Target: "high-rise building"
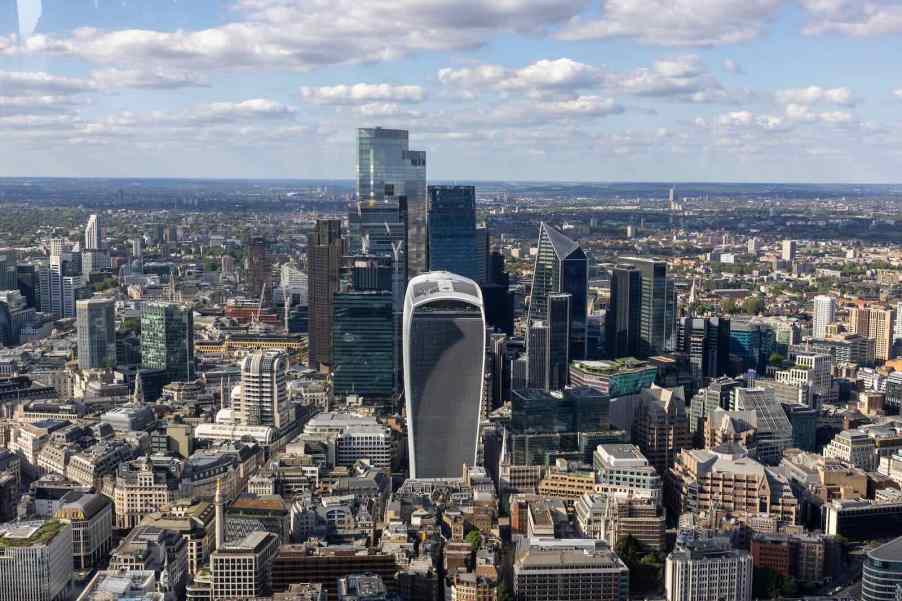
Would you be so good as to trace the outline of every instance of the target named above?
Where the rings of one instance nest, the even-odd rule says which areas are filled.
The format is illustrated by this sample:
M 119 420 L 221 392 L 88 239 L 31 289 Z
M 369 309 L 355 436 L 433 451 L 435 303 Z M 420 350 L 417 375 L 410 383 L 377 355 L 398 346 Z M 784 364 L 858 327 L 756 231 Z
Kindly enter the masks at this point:
M 752 601 L 753 560 L 748 551 L 733 548 L 729 540 L 725 538 L 694 539 L 686 538 L 679 538 L 675 549 L 666 559 L 665 574 L 666 601 Z
M 545 386 L 547 390 L 563 390 L 569 383 L 569 356 L 570 308 L 571 294 L 549 294 L 547 301 L 548 311 L 546 325 L 548 329 L 546 351 L 546 359 L 547 373 Z
M 547 319 L 548 311 L 548 295 L 555 293 L 571 294 L 570 307 L 570 360 L 585 359 L 587 348 L 588 261 L 584 252 L 576 242 L 570 239 L 553 227 L 543 222 L 539 227 L 538 249 L 534 269 L 528 316 L 528 323 Z
M 427 270 L 427 251 L 426 152 L 409 150 L 408 131 L 377 128 L 358 129 L 357 146 L 357 197 L 360 202 L 371 201 L 376 204 L 386 201 L 398 201 L 406 228 L 405 254 L 407 263 L 406 273 L 410 279 Z
M 341 236 L 341 220 L 318 220 L 312 233 L 308 238 L 307 254 L 308 262 L 309 343 L 309 365 L 314 368 L 322 364 L 331 366 L 331 343 L 334 295 L 339 291 L 341 258 L 343 254 L 343 242 Z
M 247 266 L 246 291 L 251 300 L 259 300 L 262 296 L 264 305 L 270 305 L 272 296 L 272 266 L 266 238 L 259 236 L 250 237 L 247 243 Z
M 693 379 L 698 385 L 702 385 L 706 380 L 716 378 L 725 374 L 729 365 L 730 333 L 730 321 L 728 317 L 720 317 L 700 318 L 684 317 L 678 321 L 677 349 L 688 355 Z
M 0 598 L 21 601 L 62 601 L 68 598 L 68 587 L 73 571 L 73 542 L 71 526 L 63 521 L 53 520 L 16 522 L 0 525 L 0 550 L 2 554 L 0 574 Z
M 229 542 L 214 551 L 211 555 L 210 564 L 211 580 L 210 597 L 211 601 L 228 601 L 236 599 L 250 599 L 268 596 L 271 591 L 273 561 L 278 554 L 279 546 L 279 537 L 271 532 L 254 531 L 240 540 Z
M 795 240 L 782 240 L 782 249 L 781 256 L 782 260 L 787 262 L 791 262 L 795 261 L 797 250 L 797 244 Z
M 448 271 L 478 282 L 480 273 L 476 244 L 476 217 L 475 186 L 428 186 L 428 238 L 427 251 L 429 271 Z
M 335 294 L 332 345 L 333 368 L 332 373 L 333 394 L 341 396 L 355 394 L 365 397 L 390 398 L 396 391 L 395 362 L 395 329 L 392 292 L 388 291 L 350 290 Z
M 875 307 L 871 307 L 869 311 L 867 336 L 875 340 L 875 358 L 880 361 L 886 361 L 894 358 L 894 328 L 896 317 L 895 310 L 891 308 Z
M 445 272 L 431 272 L 412 279 L 407 289 L 403 319 L 403 348 L 404 382 L 410 454 L 410 472 L 412 478 L 458 477 L 464 464 L 475 465 L 477 436 L 484 383 L 486 336 L 482 299 L 479 287 L 471 280 Z
M 490 275 L 492 270 L 491 261 L 491 234 L 489 229 L 484 225 L 477 227 L 475 231 L 475 253 L 477 265 L 477 276 L 476 281 L 481 285 L 488 283 L 491 279 Z
M 816 339 L 821 339 L 826 337 L 827 333 L 827 326 L 835 321 L 836 309 L 836 303 L 835 298 L 825 295 L 817 295 L 813 301 L 813 319 L 812 336 Z
M 145 304 L 141 324 L 141 366 L 146 369 L 162 369 L 166 371 L 165 379 L 167 383 L 171 382 L 192 380 L 194 376 L 194 347 L 193 312 L 190 307 L 185 307 L 172 303 L 153 302 Z
M 103 238 L 102 225 L 98 215 L 92 214 L 90 216 L 85 229 L 85 241 L 84 250 L 91 251 L 97 251 L 103 249 Z
M 673 351 L 675 346 L 676 304 L 676 296 L 673 280 L 668 277 L 667 263 L 651 259 L 635 257 L 625 257 L 620 261 L 633 267 L 641 273 L 641 289 L 638 354 L 642 357 Z
M 672 389 L 662 388 L 654 385 L 650 388 L 643 389 L 632 426 L 632 440 L 662 476 L 681 449 L 691 447 L 688 418 L 684 395 L 682 387 Z
M 527 361 L 528 369 L 527 380 L 529 388 L 536 388 L 547 389 L 549 366 L 548 362 L 549 354 L 549 329 L 544 321 L 535 321 L 529 327 L 527 339 Z
M 902 585 L 902 536 L 868 551 L 862 567 L 861 596 L 862 601 L 894 601 L 899 598 L 899 590 Z
M 641 319 L 642 279 L 641 273 L 631 266 L 617 266 L 611 271 L 610 288 L 610 299 L 605 318 L 607 357 L 614 359 L 624 357 L 637 357 L 639 352 L 639 331 Z
M 92 298 L 76 302 L 76 321 L 78 352 L 78 364 L 80 369 L 114 368 L 116 364 L 116 341 L 114 299 Z
M 234 417 L 241 426 L 269 426 L 280 432 L 289 426 L 291 418 L 287 386 L 288 357 L 285 353 L 278 351 L 259 351 L 244 357 L 241 363 L 241 392 L 237 399 L 238 403 L 233 409 Z

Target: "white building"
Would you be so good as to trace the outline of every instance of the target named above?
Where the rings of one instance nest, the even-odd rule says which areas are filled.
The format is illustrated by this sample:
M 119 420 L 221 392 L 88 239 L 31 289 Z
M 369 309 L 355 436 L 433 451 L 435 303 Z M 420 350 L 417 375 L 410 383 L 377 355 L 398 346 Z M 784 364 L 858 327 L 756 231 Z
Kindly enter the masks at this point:
M 752 597 L 753 564 L 751 555 L 746 551 L 732 548 L 727 539 L 714 538 L 679 542 L 674 551 L 667 557 L 665 571 L 665 588 L 667 601 L 750 601 Z
M 90 216 L 85 229 L 85 244 L 84 249 L 88 251 L 94 251 L 102 249 L 102 227 L 98 215 L 92 214 Z
M 73 570 L 72 528 L 66 523 L 55 520 L 18 522 L 0 525 L 0 599 L 13 601 L 61 601 L 67 598 L 67 589 Z
M 351 466 L 360 459 L 368 459 L 375 468 L 390 468 L 393 448 L 391 430 L 377 422 L 376 418 L 344 413 L 322 413 L 313 417 L 305 426 L 303 435 L 331 435 L 335 437 L 335 462 L 337 466 Z
M 819 295 L 814 298 L 813 319 L 813 327 L 812 334 L 815 339 L 822 339 L 826 337 L 827 333 L 827 326 L 835 321 L 836 313 L 836 301 L 833 297 L 825 295 Z
M 248 355 L 241 361 L 241 395 L 232 410 L 237 424 L 245 426 L 268 426 L 278 430 L 283 430 L 289 426 L 291 419 L 287 386 L 288 357 L 285 353 L 277 351 L 259 351 Z
M 634 496 L 654 499 L 659 504 L 662 499 L 662 480 L 656 469 L 648 461 L 637 446 L 629 444 L 602 444 L 597 447 L 592 457 L 597 481 L 596 490 L 609 495 L 624 496 Z
M 823 450 L 824 457 L 836 458 L 869 472 L 877 469 L 879 460 L 876 449 L 875 439 L 860 430 L 847 430 L 837 434 Z
M 795 260 L 797 248 L 797 244 L 795 240 L 783 240 L 782 244 L 782 248 L 781 257 L 783 261 L 791 262 Z

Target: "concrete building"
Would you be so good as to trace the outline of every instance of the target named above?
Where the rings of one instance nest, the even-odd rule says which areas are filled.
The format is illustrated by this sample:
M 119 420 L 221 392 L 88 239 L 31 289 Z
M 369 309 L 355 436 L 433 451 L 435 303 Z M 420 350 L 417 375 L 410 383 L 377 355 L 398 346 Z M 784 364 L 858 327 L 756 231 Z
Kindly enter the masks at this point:
M 321 413 L 310 419 L 305 426 L 304 432 L 299 438 L 303 440 L 322 440 L 333 445 L 334 465 L 349 467 L 359 460 L 366 459 L 376 468 L 390 468 L 393 448 L 391 432 L 374 418 L 342 413 Z
M 43 521 L 12 522 L 0 526 L 0 598 L 18 601 L 63 601 L 67 599 L 68 587 L 73 569 L 72 529 L 70 525 L 55 519 Z
M 210 568 L 212 576 L 211 601 L 228 601 L 239 599 L 262 597 L 269 594 L 272 580 L 271 576 L 273 561 L 279 550 L 278 536 L 267 532 L 254 532 L 238 541 L 227 543 L 213 552 L 210 562 Z
M 62 498 L 60 506 L 54 517 L 71 525 L 73 542 L 73 566 L 76 571 L 88 570 L 100 564 L 112 547 L 113 504 L 105 496 L 79 491 L 71 491 Z
M 245 356 L 241 363 L 241 392 L 237 405 L 233 406 L 233 415 L 239 425 L 246 426 L 269 426 L 278 432 L 288 428 L 291 422 L 287 385 L 288 356 L 284 353 L 277 351 L 260 351 Z
M 827 326 L 836 320 L 836 302 L 835 298 L 825 295 L 819 295 L 814 298 L 813 303 L 812 326 L 812 336 L 816 339 L 824 339 L 827 335 Z
M 577 500 L 574 507 L 579 531 L 586 537 L 607 541 L 614 548 L 620 541 L 631 535 L 648 552 L 664 551 L 666 543 L 666 521 L 662 508 L 654 500 L 631 497 L 610 496 L 598 493 L 586 493 Z
M 629 596 L 629 570 L 620 558 L 604 542 L 584 539 L 572 539 L 524 538 L 516 548 L 513 565 L 514 596 L 519 601 L 545 601 L 551 599 L 558 601 L 626 601 Z
M 640 401 L 632 426 L 632 441 L 640 449 L 651 465 L 663 476 L 681 449 L 691 447 L 688 416 L 682 387 L 669 389 L 653 385 L 651 388 L 642 390 Z
M 679 540 L 675 549 L 667 558 L 665 568 L 665 588 L 667 601 L 750 601 L 752 597 L 753 564 L 751 555 L 746 551 L 733 548 L 727 539 L 714 538 L 697 540 Z
M 146 458 L 118 465 L 113 493 L 115 508 L 115 527 L 119 529 L 134 528 L 147 514 L 159 511 L 172 502 L 178 492 L 179 484 L 174 474 L 165 466 L 157 466 Z
M 604 444 L 598 445 L 593 454 L 593 463 L 597 480 L 596 489 L 606 495 L 628 497 L 649 498 L 660 504 L 662 497 L 662 478 L 642 453 L 637 446 L 628 444 Z
M 824 457 L 839 459 L 849 464 L 869 472 L 877 469 L 879 461 L 875 439 L 867 435 L 863 430 L 848 430 L 839 432 L 823 450 Z

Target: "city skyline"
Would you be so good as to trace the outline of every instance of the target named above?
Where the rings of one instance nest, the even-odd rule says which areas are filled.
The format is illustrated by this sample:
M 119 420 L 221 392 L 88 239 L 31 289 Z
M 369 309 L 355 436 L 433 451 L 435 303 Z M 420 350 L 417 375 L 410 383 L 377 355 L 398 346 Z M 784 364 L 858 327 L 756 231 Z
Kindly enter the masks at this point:
M 366 6 L 317 4 L 302 12 L 283 0 L 249 2 L 203 1 L 151 10 L 143 2 L 77 4 L 45 1 L 32 29 L 18 39 L 0 31 L 0 129 L 5 161 L 0 176 L 93 176 L 343 178 L 352 176 L 354 128 L 380 125 L 412 130 L 411 146 L 428 150 L 431 180 L 853 182 L 893 182 L 900 153 L 898 108 L 902 105 L 902 79 L 893 82 L 892 52 L 902 28 L 900 8 L 890 3 L 755 1 L 724 0 L 699 7 L 687 1 L 644 12 L 627 0 L 596 3 L 574 0 L 517 1 L 501 6 L 472 0 L 453 10 L 450 2 L 424 3 L 412 0 L 379 7 L 387 24 L 364 28 Z M 0 12 L 16 6 L 34 20 L 36 2 L 0 2 Z M 7 29 L 13 19 L 0 15 Z

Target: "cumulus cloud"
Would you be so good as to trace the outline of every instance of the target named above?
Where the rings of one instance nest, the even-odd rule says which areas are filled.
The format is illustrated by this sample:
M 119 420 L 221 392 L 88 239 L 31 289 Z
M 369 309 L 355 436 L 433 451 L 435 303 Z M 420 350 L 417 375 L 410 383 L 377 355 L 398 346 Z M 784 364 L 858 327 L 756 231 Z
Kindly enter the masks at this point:
M 810 86 L 805 88 L 789 89 L 780 90 L 776 94 L 777 101 L 783 104 L 813 105 L 816 104 L 832 104 L 846 106 L 852 106 L 856 103 L 854 97 L 850 89 L 846 87 L 828 88 L 824 88 L 817 86 Z
M 605 79 L 605 73 L 603 69 L 567 58 L 543 59 L 516 70 L 496 65 L 484 65 L 470 66 L 457 69 L 445 68 L 438 71 L 438 80 L 451 88 L 477 94 L 482 89 L 488 88 L 497 91 L 525 91 L 534 95 L 554 91 L 558 92 L 578 90 L 602 84 Z
M 186 115 L 187 120 L 196 123 L 217 123 L 241 121 L 255 119 L 277 120 L 291 118 L 296 115 L 296 109 L 287 105 L 267 99 L 258 98 L 237 102 L 217 102 L 204 105 L 195 108 Z
M 600 14 L 596 17 L 577 16 L 570 20 L 558 33 L 558 37 L 568 40 L 585 40 L 618 37 L 633 37 L 646 44 L 678 47 L 713 46 L 747 41 L 758 36 L 777 11 L 784 0 L 721 0 L 714 2 L 699 2 L 695 0 L 601 0 Z
M 137 69 L 123 69 L 112 68 L 101 70 L 96 70 L 90 76 L 96 86 L 103 89 L 114 88 L 159 89 L 169 90 L 190 87 L 204 87 L 208 85 L 206 81 L 195 74 L 182 71 L 173 71 L 160 68 L 147 70 Z
M 409 103 L 420 103 L 427 97 L 422 87 L 415 85 L 398 85 L 357 83 L 359 84 L 316 87 L 302 87 L 300 91 L 303 99 L 312 102 L 320 104 L 362 104 L 376 102 Z
M 597 96 L 578 96 L 577 98 L 543 103 L 538 104 L 538 108 L 546 113 L 560 115 L 583 116 L 588 116 L 597 117 L 623 113 L 625 109 L 611 98 L 605 98 Z
M 0 71 L 0 93 L 6 96 L 14 96 L 42 94 L 61 95 L 78 94 L 95 90 L 96 86 L 92 81 L 83 79 L 57 76 L 42 72 L 22 72 Z
M 743 74 L 744 72 L 743 68 L 737 62 L 729 58 L 727 58 L 722 61 L 722 66 L 724 70 L 732 74 Z
M 895 0 L 801 0 L 802 5 L 809 11 L 811 19 L 803 29 L 804 33 L 812 35 L 835 33 L 856 37 L 862 37 L 902 33 L 902 6 Z

